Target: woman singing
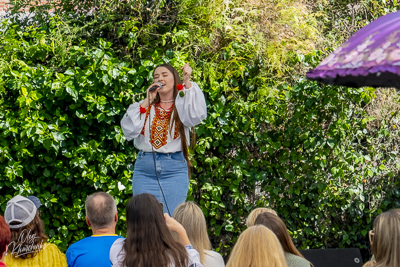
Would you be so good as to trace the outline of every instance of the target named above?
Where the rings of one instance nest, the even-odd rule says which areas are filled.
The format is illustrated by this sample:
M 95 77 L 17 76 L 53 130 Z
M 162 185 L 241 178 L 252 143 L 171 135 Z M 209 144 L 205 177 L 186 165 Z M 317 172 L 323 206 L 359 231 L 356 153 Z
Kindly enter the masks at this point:
M 197 125 L 206 118 L 207 114 L 206 104 L 204 96 L 198 85 L 189 79 L 193 69 L 187 64 L 182 67 L 184 83 L 183 87 L 177 70 L 168 64 L 163 64 L 156 67 L 153 74 L 154 82 L 147 90 L 147 98 L 141 101 L 130 105 L 121 122 L 121 127 L 125 136 L 128 141 L 134 139 L 134 145 L 139 151 L 136 161 L 132 180 L 133 194 L 149 193 L 153 195 L 164 204 L 164 211 L 170 213 L 181 203 L 186 200 L 189 182 L 189 171 L 188 146 L 190 142 L 189 128 Z M 156 85 L 156 91 L 149 90 Z

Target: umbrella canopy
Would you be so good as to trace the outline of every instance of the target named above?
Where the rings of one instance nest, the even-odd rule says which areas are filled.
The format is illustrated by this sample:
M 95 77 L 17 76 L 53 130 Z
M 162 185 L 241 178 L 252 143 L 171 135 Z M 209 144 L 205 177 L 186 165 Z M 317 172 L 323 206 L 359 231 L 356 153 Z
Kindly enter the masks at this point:
M 393 87 L 400 88 L 400 10 L 381 17 L 364 27 L 354 34 L 347 42 L 342 45 L 321 62 L 316 68 L 307 73 L 306 77 L 311 80 L 314 80 L 329 84 L 343 85 L 353 87 L 361 87 L 365 86 L 376 87 Z

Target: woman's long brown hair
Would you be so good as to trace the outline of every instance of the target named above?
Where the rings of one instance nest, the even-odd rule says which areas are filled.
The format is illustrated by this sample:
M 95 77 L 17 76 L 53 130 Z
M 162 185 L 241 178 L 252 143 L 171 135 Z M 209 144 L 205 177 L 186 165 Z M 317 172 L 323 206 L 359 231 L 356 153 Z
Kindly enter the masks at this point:
M 125 252 L 125 257 L 121 266 L 132 267 L 167 267 L 171 266 L 182 267 L 187 267 L 189 261 L 187 251 L 183 245 L 175 241 L 168 228 L 164 219 L 162 206 L 154 196 L 149 194 L 140 194 L 132 197 L 129 201 L 126 209 L 127 237 L 124 243 L 123 248 Z
M 172 124 L 179 127 L 179 133 L 181 140 L 182 149 L 183 153 L 188 165 L 189 175 L 190 179 L 190 169 L 192 166 L 189 157 L 187 142 L 184 125 L 182 123 L 180 119 L 175 104 L 173 110 L 173 116 L 172 121 L 170 117 L 169 125 L 169 129 L 171 134 L 173 134 Z M 156 66 L 155 70 L 160 67 L 164 67 L 168 69 L 172 74 L 174 78 L 174 90 L 173 97 L 175 100 L 178 94 L 177 85 L 182 83 L 178 72 L 175 68 L 168 64 L 163 64 Z M 196 140 L 195 132 L 193 129 L 191 136 L 190 142 L 192 151 L 193 151 Z M 153 103 L 160 103 L 160 98 L 158 93 Z M 153 74 L 154 77 L 154 71 Z
M 281 244 L 284 251 L 295 255 L 305 259 L 304 257 L 298 250 L 295 246 L 284 222 L 278 216 L 268 212 L 264 212 L 257 216 L 255 221 L 255 225 L 261 224 L 265 226 L 271 230 L 276 235 L 278 239 Z M 313 265 L 310 263 L 311 267 Z
M 33 220 L 27 225 L 23 227 L 15 229 L 10 228 L 11 232 L 11 237 L 7 252 L 9 254 L 13 257 L 17 257 L 23 259 L 25 259 L 33 257 L 37 254 L 47 241 L 47 237 L 44 231 L 44 226 L 39 214 L 38 210 Z M 33 249 L 29 253 L 18 255 L 13 255 L 12 253 L 14 248 L 20 246 L 21 248 L 33 246 L 40 249 Z M 28 234 L 34 238 L 29 239 L 27 238 L 21 238 L 27 236 Z M 30 243 L 27 242 L 31 239 Z M 13 223 L 10 224 L 13 225 Z

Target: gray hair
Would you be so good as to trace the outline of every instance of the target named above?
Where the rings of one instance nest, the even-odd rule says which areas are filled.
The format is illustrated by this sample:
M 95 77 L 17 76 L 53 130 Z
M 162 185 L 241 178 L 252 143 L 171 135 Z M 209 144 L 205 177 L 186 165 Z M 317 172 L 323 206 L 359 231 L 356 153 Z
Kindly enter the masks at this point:
M 96 229 L 100 229 L 107 228 L 111 227 L 114 221 L 115 214 L 117 213 L 117 209 L 115 201 L 111 195 L 107 193 L 103 192 L 97 192 L 88 196 L 86 199 L 85 204 L 86 214 L 87 218 L 90 223 L 92 228 Z

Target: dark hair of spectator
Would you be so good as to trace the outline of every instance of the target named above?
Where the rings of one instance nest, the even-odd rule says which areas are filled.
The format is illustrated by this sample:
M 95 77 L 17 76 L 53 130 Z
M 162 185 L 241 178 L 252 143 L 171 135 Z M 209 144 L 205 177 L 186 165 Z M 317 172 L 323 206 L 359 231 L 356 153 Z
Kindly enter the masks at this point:
M 164 218 L 162 206 L 154 196 L 149 194 L 140 194 L 132 197 L 129 201 L 126 209 L 127 237 L 124 243 L 123 249 L 125 250 L 125 258 L 122 265 L 128 267 L 138 266 L 155 267 L 166 266 L 187 267 L 189 261 L 187 252 L 184 246 L 177 242 L 175 240 L 168 229 Z

